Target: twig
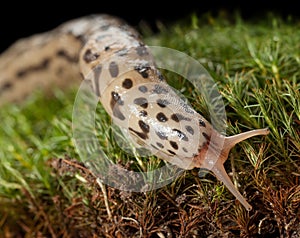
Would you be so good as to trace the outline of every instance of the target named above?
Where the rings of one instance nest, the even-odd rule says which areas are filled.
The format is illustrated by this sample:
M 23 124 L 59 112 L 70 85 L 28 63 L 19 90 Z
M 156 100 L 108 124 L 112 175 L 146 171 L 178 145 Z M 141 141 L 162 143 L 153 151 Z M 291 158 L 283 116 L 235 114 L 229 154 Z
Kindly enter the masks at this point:
M 101 190 L 103 193 L 105 206 L 107 211 L 108 217 L 111 221 L 112 220 L 112 216 L 109 205 L 108 200 L 106 189 L 105 187 L 99 178 L 97 178 L 96 181 L 99 186 L 100 186 Z

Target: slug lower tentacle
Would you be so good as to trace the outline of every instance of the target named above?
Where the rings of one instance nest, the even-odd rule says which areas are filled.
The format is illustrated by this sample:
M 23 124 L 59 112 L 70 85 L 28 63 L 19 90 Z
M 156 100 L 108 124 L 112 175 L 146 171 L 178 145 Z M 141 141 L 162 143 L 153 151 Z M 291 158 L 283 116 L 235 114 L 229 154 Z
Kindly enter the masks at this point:
M 265 135 L 269 134 L 269 128 L 259 129 L 246 132 L 229 137 L 225 137 L 216 132 L 213 132 L 206 146 L 195 159 L 200 163 L 195 167 L 205 168 L 213 172 L 218 179 L 224 183 L 224 184 L 230 191 L 241 203 L 247 210 L 251 210 L 252 208 L 251 206 L 239 192 L 234 185 L 230 179 L 224 168 L 224 163 L 227 159 L 230 151 L 232 147 L 233 147 L 238 143 L 251 137 L 259 135 Z
M 33 36 L 19 41 L 0 56 L 0 104 L 10 101 L 21 100 L 37 87 L 50 89 L 57 85 L 61 87 L 72 83 L 81 78 L 87 81 L 114 122 L 118 126 L 128 133 L 130 139 L 135 145 L 144 147 L 160 158 L 185 169 L 204 167 L 212 171 L 248 210 L 252 208 L 233 185 L 223 166 L 228 156 L 230 150 L 235 144 L 252 136 L 269 134 L 267 129 L 256 130 L 229 137 L 225 137 L 216 132 L 208 121 L 204 118 L 189 105 L 169 86 L 160 72 L 156 67 L 155 60 L 147 46 L 142 41 L 139 35 L 134 29 L 118 18 L 106 15 L 94 15 L 70 21 L 49 32 Z

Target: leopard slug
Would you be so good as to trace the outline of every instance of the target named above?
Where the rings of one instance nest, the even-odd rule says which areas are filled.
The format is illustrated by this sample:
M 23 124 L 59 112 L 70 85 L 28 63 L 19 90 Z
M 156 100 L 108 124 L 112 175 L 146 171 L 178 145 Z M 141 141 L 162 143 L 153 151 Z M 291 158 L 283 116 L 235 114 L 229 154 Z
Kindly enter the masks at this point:
M 265 135 L 269 133 L 268 129 L 258 129 L 227 137 L 217 132 L 207 120 L 181 99 L 177 95 L 167 83 L 155 64 L 155 60 L 148 47 L 144 44 L 136 30 L 117 17 L 101 14 L 71 20 L 46 33 L 40 33 L 18 41 L 0 55 L 0 104 L 22 100 L 35 89 L 40 88 L 50 90 L 55 86 L 63 87 L 83 79 L 87 80 L 107 112 L 112 118 L 115 124 L 127 131 L 135 145 L 145 147 L 158 157 L 183 169 L 206 168 L 213 172 L 218 179 L 223 182 L 231 192 L 247 210 L 252 210 L 251 206 L 235 187 L 226 172 L 223 165 L 227 159 L 230 149 L 237 143 L 257 135 Z

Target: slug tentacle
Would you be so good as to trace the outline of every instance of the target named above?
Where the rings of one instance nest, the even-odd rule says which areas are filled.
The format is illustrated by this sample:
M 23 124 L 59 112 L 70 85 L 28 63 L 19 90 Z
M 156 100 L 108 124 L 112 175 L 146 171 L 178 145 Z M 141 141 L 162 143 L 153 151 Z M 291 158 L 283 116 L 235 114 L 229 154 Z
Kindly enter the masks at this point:
M 222 163 L 218 161 L 211 170 L 214 173 L 218 180 L 222 181 L 224 184 L 236 198 L 245 208 L 245 209 L 249 211 L 252 210 L 252 207 L 241 194 L 234 185 L 228 175 Z
M 224 168 L 224 163 L 227 159 L 230 151 L 232 147 L 238 143 L 251 137 L 259 135 L 267 135 L 270 129 L 266 128 L 264 129 L 259 129 L 246 132 L 232 136 L 226 137 L 221 135 L 217 132 L 213 130 L 211 136 L 208 141 L 207 145 L 205 145 L 198 156 L 194 158 L 195 163 L 197 167 L 205 168 L 209 170 L 214 173 L 218 180 L 222 181 L 224 184 L 230 191 L 241 203 L 249 212 L 253 208 L 240 193 L 234 185 L 226 172 Z
M 266 135 L 270 132 L 268 128 L 263 128 L 265 129 L 261 129 L 253 130 L 249 131 L 235 135 L 227 137 L 226 137 L 224 146 L 225 146 L 223 150 L 227 151 L 228 154 L 230 150 L 230 149 L 236 145 L 238 143 L 254 136 L 261 135 Z M 225 162 L 224 160 L 223 162 Z

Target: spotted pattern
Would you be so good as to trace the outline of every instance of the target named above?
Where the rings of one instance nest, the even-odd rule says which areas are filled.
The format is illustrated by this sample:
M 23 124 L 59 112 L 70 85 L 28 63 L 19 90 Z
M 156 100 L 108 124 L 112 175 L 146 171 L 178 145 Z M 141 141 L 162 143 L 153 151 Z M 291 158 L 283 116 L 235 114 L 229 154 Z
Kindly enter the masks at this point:
M 183 120 L 187 121 L 191 121 L 191 118 L 186 117 L 183 115 L 179 113 L 176 113 L 171 115 L 171 119 L 177 122 L 179 122 Z
M 100 96 L 100 89 L 99 82 L 102 69 L 102 66 L 101 65 L 97 65 L 93 70 L 94 74 L 94 90 L 97 96 Z
M 155 132 L 156 134 L 159 138 L 159 139 L 163 140 L 167 140 L 168 138 L 166 133 L 161 131 L 157 131 Z
M 138 87 L 138 88 L 140 92 L 145 93 L 148 91 L 147 87 L 143 85 L 141 86 Z
M 176 150 L 178 150 L 178 146 L 177 142 L 173 141 L 170 141 L 170 145 Z
M 138 123 L 139 125 L 139 126 L 144 133 L 149 133 L 150 129 L 150 126 L 143 121 L 141 120 L 140 119 Z
M 151 92 L 158 94 L 167 94 L 168 92 L 168 88 L 167 90 L 164 86 L 156 84 L 154 87 L 153 91 Z
M 96 60 L 100 55 L 99 53 L 94 53 L 90 50 L 92 49 L 87 49 L 84 54 L 83 56 L 83 60 L 87 63 L 89 63 Z
M 144 117 L 146 117 L 148 115 L 147 111 L 143 110 L 139 112 L 139 116 Z
M 135 99 L 134 99 L 133 103 L 137 105 L 141 106 L 141 107 L 146 109 L 148 106 L 148 100 L 144 97 L 139 97 Z
M 173 151 L 168 149 L 167 151 L 172 155 L 176 155 L 177 154 Z
M 159 148 L 163 149 L 164 147 L 164 145 L 162 143 L 158 142 L 156 142 L 156 144 Z
M 203 119 L 199 119 L 199 125 L 203 127 L 206 127 L 206 125 Z
M 188 137 L 185 135 L 186 134 L 181 131 L 177 129 L 173 129 L 173 133 L 174 131 L 177 135 L 179 139 L 179 140 L 188 141 Z
M 170 104 L 171 103 L 167 100 L 165 99 L 158 99 L 157 102 L 158 106 L 162 107 L 160 108 L 165 108 L 166 106 Z
M 192 135 L 194 135 L 194 131 L 193 127 L 189 126 L 191 125 L 186 125 L 185 128 L 188 133 Z
M 136 52 L 140 57 L 141 55 L 141 57 L 149 54 L 147 49 L 146 46 L 142 45 L 137 47 L 136 48 Z
M 113 61 L 114 62 L 111 62 L 109 66 L 109 70 L 111 77 L 112 77 L 114 78 L 118 76 L 119 72 L 118 64 L 117 63 Z
M 59 58 L 63 58 L 70 62 L 76 63 L 78 62 L 78 58 L 77 56 L 73 56 L 69 54 L 66 50 L 62 49 L 59 49 L 56 53 L 56 54 Z
M 19 69 L 16 73 L 16 77 L 19 78 L 24 78 L 27 77 L 25 76 L 34 72 L 41 71 L 47 69 L 49 67 L 50 63 L 51 60 L 48 58 L 46 58 L 42 60 L 41 63 L 34 65 L 31 66 L 23 69 Z
M 147 65 L 137 65 L 136 67 L 135 65 L 135 70 L 144 78 L 148 78 L 149 74 L 148 75 L 148 70 L 151 68 Z
M 210 140 L 210 137 L 206 134 L 208 133 L 202 132 L 203 137 L 208 141 Z
M 163 112 L 159 112 L 156 116 L 157 120 L 161 122 L 165 122 L 169 120 L 168 119 Z
M 130 89 L 133 85 L 133 83 L 131 79 L 127 78 L 123 81 L 122 86 L 122 87 L 126 89 Z
M 139 137 L 144 140 L 148 138 L 148 137 L 146 133 L 137 131 L 130 127 L 129 126 L 129 131 L 133 132 L 133 133 Z

